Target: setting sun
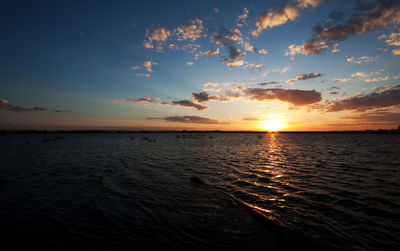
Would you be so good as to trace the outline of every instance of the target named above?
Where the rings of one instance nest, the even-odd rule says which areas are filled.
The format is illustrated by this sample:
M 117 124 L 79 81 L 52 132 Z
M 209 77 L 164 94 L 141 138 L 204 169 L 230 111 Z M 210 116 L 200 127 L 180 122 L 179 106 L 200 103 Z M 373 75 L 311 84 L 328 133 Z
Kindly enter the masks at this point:
M 282 130 L 285 126 L 285 124 L 282 119 L 277 118 L 273 118 L 271 119 L 265 120 L 260 123 L 260 127 L 265 130 L 272 131 L 277 131 Z

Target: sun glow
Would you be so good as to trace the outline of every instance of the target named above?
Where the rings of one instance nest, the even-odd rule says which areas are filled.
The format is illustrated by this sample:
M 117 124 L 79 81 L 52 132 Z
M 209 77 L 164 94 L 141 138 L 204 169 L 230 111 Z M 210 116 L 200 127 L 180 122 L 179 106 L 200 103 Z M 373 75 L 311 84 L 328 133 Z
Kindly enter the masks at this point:
M 280 118 L 273 118 L 269 119 L 266 120 L 262 121 L 261 120 L 260 127 L 261 129 L 273 132 L 276 131 L 283 130 L 281 129 L 285 128 L 285 124 L 283 120 Z

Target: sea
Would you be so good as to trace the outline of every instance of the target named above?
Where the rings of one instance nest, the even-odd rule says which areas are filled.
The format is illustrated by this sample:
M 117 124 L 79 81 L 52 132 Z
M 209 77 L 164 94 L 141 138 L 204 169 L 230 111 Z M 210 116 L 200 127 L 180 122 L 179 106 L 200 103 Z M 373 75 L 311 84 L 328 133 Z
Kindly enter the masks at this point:
M 400 134 L 258 133 L 191 133 L 187 132 L 145 133 L 128 133 L 0 134 L 0 250 L 155 250 L 168 248 L 178 250 L 213 250 L 217 249 L 254 250 L 400 250 Z

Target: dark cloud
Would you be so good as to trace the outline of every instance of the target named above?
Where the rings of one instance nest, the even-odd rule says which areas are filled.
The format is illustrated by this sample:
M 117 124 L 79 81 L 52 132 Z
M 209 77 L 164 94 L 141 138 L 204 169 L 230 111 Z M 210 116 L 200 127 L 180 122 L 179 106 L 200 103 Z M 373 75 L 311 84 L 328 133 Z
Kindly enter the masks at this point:
M 244 94 L 248 96 L 252 100 L 262 101 L 271 100 L 278 100 L 289 103 L 296 106 L 302 106 L 311 104 L 316 103 L 321 101 L 321 93 L 314 90 L 307 90 L 287 89 L 273 88 L 269 89 L 253 88 L 249 88 L 244 90 Z
M 60 112 L 66 113 L 77 112 L 75 111 L 61 110 L 53 109 L 49 109 L 45 107 L 41 106 L 36 106 L 32 108 L 29 108 L 8 104 L 8 100 L 2 99 L 0 99 L 0 110 L 3 110 L 17 112 L 37 112 L 41 111 Z
M 315 35 L 304 44 L 304 54 L 318 54 L 324 52 L 327 48 L 327 46 L 321 47 L 321 44 L 330 44 L 334 41 L 341 41 L 355 35 L 360 35 L 372 31 L 386 27 L 392 23 L 400 23 L 400 6 L 395 1 L 387 0 L 383 0 L 379 1 L 374 1 L 373 4 L 369 5 L 358 6 L 358 10 L 363 12 L 352 16 L 344 23 L 340 24 L 336 24 L 343 16 L 340 12 L 334 13 L 329 16 L 328 20 L 321 24 L 317 24 L 314 28 Z
M 288 80 L 288 82 L 293 82 L 297 80 L 305 80 L 319 77 L 323 76 L 321 74 L 317 72 L 318 73 L 306 73 L 300 74 L 293 79 Z
M 181 100 L 179 101 L 172 101 L 171 104 L 173 105 L 185 107 L 192 107 L 197 109 L 198 110 L 204 110 L 209 108 L 207 106 L 203 106 L 192 102 L 193 101 L 187 100 Z
M 204 117 L 196 116 L 168 116 L 170 117 L 157 118 L 149 117 L 146 119 L 160 119 L 164 120 L 168 122 L 175 122 L 186 123 L 205 124 L 229 124 L 226 122 L 221 122 L 217 120 Z
M 344 99 L 340 100 L 333 101 L 328 103 L 327 108 L 323 110 L 329 112 L 334 112 L 347 110 L 356 111 L 364 111 L 372 109 L 380 108 L 391 107 L 395 106 L 396 107 L 400 106 L 400 84 L 384 90 L 380 92 L 375 92 L 364 95 L 358 95 Z
M 208 92 L 202 91 L 204 92 L 197 93 L 193 92 L 192 95 L 193 99 L 197 101 L 198 102 L 203 102 L 205 103 L 211 100 L 215 100 L 219 98 L 216 96 L 212 96 L 207 93 Z
M 268 82 L 258 83 L 257 85 L 263 86 L 268 85 L 272 85 L 277 84 L 280 82 L 278 81 L 272 81 Z
M 339 92 L 330 92 L 331 95 L 335 95 L 339 94 Z
M 243 41 L 241 32 L 237 29 L 231 29 L 229 30 L 222 26 L 221 25 L 218 32 L 210 36 L 210 40 L 211 42 L 224 47 L 227 48 L 228 52 L 228 58 L 223 59 L 221 62 L 229 66 L 238 66 L 240 65 L 235 65 L 235 63 L 238 59 L 246 56 L 246 52 L 241 52 L 237 47 L 235 43 L 238 43 L 243 44 Z
M 125 97 L 127 98 L 123 98 L 123 100 L 133 103 L 139 104 L 142 103 L 153 103 L 159 100 L 161 98 L 148 97 L 144 98 L 140 98 L 136 99 L 132 97 Z

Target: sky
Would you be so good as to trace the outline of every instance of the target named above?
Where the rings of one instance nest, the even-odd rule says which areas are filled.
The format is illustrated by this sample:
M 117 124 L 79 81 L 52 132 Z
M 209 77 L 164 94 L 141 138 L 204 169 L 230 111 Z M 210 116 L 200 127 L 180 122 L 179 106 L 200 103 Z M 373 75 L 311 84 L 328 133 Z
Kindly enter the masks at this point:
M 397 128 L 400 123 L 400 1 L 302 0 L 280 1 L 276 0 L 232 1 L 7 1 L 2 4 L 0 19 L 1 40 L 0 95 L 0 129 L 120 129 L 143 130 L 258 130 L 309 131 L 385 129 Z

